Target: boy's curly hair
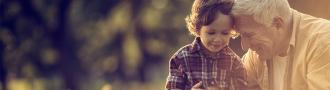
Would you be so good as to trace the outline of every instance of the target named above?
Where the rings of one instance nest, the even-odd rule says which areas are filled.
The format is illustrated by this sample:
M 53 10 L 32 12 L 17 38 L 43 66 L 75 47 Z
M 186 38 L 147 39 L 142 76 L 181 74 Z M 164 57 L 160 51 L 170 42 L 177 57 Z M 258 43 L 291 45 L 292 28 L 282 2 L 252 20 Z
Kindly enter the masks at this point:
M 220 12 L 225 15 L 229 15 L 231 14 L 231 10 L 234 3 L 234 0 L 195 0 L 192 7 L 191 12 L 192 13 L 185 18 L 185 19 L 187 26 L 187 27 L 191 34 L 195 36 L 199 36 L 199 33 L 202 26 L 205 26 L 210 24 L 216 19 L 215 16 L 216 16 L 218 12 Z

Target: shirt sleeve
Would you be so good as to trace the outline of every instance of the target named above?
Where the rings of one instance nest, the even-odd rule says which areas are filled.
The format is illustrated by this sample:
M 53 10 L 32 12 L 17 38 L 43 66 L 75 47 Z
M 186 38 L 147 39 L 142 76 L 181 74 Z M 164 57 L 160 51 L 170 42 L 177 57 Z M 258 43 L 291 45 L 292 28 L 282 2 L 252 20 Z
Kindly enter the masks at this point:
M 182 59 L 180 59 L 174 56 L 174 57 L 171 58 L 169 64 L 169 74 L 167 78 L 166 87 L 167 90 L 181 90 L 179 89 L 183 90 L 185 87 L 186 81 L 185 83 L 186 79 L 186 75 L 185 75 L 183 67 L 184 67 L 182 63 L 181 65 Z
M 258 65 L 257 61 L 259 61 L 257 57 L 257 54 L 254 52 L 250 50 L 248 50 L 248 51 L 242 58 L 243 62 L 243 66 L 245 67 L 247 74 L 247 90 L 261 90 L 261 88 L 257 81 L 258 73 L 259 72 L 258 69 L 260 66 L 260 62 Z
M 315 57 L 311 57 L 310 61 L 308 65 L 309 66 L 307 70 L 307 78 L 308 90 L 326 90 L 330 89 L 330 45 L 329 45 L 325 48 L 320 48 L 316 51 L 319 51 L 313 55 Z

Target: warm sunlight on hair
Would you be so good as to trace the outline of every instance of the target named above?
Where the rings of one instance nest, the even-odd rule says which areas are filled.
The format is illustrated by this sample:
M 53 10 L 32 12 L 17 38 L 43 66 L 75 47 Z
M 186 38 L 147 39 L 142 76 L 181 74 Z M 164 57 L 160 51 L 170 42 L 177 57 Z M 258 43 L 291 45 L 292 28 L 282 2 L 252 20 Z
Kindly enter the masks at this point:
M 230 34 L 232 38 L 232 39 L 236 39 L 240 34 L 234 30 L 232 30 L 231 29 Z

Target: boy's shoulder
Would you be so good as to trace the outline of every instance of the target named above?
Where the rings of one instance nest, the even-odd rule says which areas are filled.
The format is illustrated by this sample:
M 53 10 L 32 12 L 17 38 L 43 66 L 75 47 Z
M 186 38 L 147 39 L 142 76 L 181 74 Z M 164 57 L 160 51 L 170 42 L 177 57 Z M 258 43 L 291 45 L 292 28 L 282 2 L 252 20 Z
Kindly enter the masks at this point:
M 195 46 L 194 48 L 192 44 L 188 44 L 182 47 L 178 50 L 176 52 L 171 58 L 184 59 L 182 58 L 191 57 L 198 56 L 198 52 L 196 51 L 198 51 Z

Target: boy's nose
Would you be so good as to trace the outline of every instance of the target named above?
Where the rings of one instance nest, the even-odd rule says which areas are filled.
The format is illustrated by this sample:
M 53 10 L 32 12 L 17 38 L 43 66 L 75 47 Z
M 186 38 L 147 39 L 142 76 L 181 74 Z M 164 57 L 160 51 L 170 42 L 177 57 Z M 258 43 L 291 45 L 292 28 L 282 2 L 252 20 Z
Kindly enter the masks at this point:
M 214 38 L 213 41 L 215 43 L 225 43 L 227 41 L 226 38 L 222 37 L 217 37 L 219 38 Z
M 213 41 L 216 42 L 221 42 L 223 40 L 220 38 L 214 38 Z

